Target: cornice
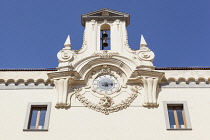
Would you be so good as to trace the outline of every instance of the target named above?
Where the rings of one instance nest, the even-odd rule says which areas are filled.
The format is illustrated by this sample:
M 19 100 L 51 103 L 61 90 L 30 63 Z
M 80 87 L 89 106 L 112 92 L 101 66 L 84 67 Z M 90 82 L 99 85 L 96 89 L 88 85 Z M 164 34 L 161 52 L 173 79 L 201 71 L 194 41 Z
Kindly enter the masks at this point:
M 57 71 L 57 69 L 55 68 L 7 68 L 3 69 L 0 69 L 0 71 Z
M 155 71 L 141 70 L 135 70 L 131 77 L 136 76 L 134 75 L 139 76 L 149 76 L 162 77 L 164 74 L 164 72 Z
M 156 67 L 155 70 L 210 70 L 210 66 L 206 67 Z
M 72 77 L 76 76 L 74 77 L 79 77 L 79 74 L 75 71 L 57 71 L 59 72 L 54 72 L 46 74 L 48 75 L 50 79 L 54 78 L 67 77 Z
M 49 89 L 53 88 L 54 84 L 53 85 L 49 79 L 43 80 L 45 79 L 19 79 L 13 80 L 15 79 L 11 79 L 3 80 L 5 79 L 0 79 L 0 90 L 10 90 L 15 89 L 13 90 L 20 89 Z

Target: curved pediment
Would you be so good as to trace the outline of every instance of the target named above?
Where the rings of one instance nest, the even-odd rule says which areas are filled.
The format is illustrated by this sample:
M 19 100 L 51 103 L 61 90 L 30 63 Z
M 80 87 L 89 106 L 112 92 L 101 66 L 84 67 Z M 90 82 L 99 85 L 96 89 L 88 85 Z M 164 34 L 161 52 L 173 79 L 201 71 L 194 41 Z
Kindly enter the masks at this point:
M 84 79 L 86 75 L 89 71 L 89 70 L 94 68 L 98 66 L 104 65 L 108 65 L 113 66 L 119 69 L 120 69 L 129 77 L 132 73 L 135 66 L 131 61 L 129 62 L 128 60 L 116 58 L 102 59 L 104 58 L 94 58 L 94 59 L 82 60 L 76 63 L 78 64 L 75 64 L 75 71 L 77 71 L 82 78 L 83 79 Z M 125 63 L 128 62 L 130 63 Z

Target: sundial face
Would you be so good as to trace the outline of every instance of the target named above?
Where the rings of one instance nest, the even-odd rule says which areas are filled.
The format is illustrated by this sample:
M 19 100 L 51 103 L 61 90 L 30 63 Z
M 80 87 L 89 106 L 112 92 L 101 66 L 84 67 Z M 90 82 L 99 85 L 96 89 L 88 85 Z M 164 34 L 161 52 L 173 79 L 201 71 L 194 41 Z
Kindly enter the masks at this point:
M 111 94 L 117 91 L 119 87 L 119 84 L 116 78 L 110 75 L 102 75 L 94 79 L 93 84 L 93 86 L 96 92 L 100 94 Z

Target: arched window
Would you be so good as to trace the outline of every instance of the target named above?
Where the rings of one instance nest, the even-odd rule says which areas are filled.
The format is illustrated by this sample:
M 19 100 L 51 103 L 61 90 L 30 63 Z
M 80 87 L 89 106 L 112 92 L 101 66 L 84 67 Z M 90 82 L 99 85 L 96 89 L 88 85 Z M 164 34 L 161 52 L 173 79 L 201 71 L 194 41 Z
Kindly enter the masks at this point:
M 103 24 L 100 29 L 101 32 L 100 41 L 101 39 L 100 43 L 101 45 L 100 50 L 111 50 L 110 41 L 110 25 L 106 24 Z

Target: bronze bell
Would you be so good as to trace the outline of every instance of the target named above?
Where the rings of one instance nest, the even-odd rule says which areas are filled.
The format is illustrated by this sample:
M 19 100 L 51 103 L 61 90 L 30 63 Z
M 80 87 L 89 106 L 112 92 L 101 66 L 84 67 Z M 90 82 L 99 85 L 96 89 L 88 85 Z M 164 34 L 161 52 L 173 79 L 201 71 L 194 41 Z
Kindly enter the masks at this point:
M 107 41 L 105 40 L 103 40 L 102 47 L 107 47 L 108 45 Z
M 107 38 L 108 36 L 108 35 L 105 30 L 102 35 L 102 38 Z

